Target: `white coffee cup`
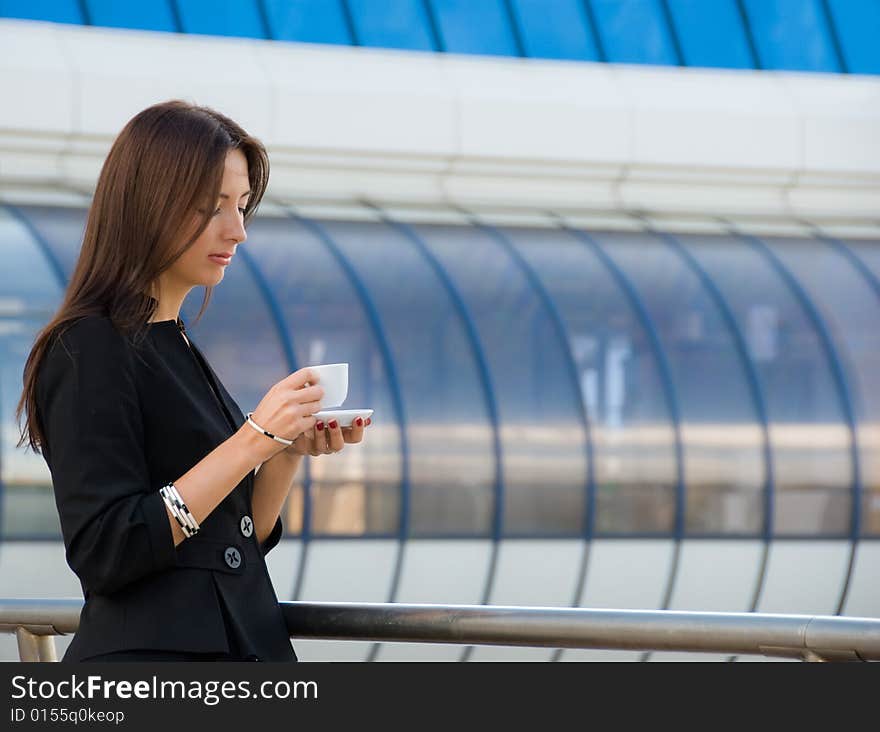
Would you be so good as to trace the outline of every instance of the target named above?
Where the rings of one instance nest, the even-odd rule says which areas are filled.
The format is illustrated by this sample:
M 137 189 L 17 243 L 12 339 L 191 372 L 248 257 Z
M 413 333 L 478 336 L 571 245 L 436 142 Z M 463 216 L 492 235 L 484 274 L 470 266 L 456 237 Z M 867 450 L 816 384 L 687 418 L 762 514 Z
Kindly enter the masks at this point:
M 307 367 L 318 375 L 320 380 L 319 384 L 324 390 L 324 395 L 321 401 L 322 408 L 331 408 L 340 406 L 346 398 L 348 389 L 348 363 L 337 363 L 312 366 Z

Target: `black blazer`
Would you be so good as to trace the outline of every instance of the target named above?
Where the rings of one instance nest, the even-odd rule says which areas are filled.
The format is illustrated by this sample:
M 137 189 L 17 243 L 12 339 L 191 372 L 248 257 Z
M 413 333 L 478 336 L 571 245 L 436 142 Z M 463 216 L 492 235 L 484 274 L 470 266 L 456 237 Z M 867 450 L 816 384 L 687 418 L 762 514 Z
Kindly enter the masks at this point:
M 121 650 L 150 649 L 196 652 L 238 652 L 268 661 L 296 661 L 295 655 L 263 556 L 281 540 L 281 518 L 261 547 L 254 532 L 252 504 L 255 471 L 251 471 L 201 524 L 200 532 L 175 547 L 168 515 L 158 488 L 184 474 L 243 424 L 245 417 L 199 351 L 189 347 L 181 334 L 183 323 L 169 320 L 148 324 L 145 338 L 136 345 L 118 331 L 107 317 L 90 316 L 77 321 L 52 342 L 37 377 L 37 413 L 46 438 L 42 453 L 50 469 L 68 563 L 81 581 L 85 601 L 78 630 L 62 660 L 75 662 L 93 655 Z

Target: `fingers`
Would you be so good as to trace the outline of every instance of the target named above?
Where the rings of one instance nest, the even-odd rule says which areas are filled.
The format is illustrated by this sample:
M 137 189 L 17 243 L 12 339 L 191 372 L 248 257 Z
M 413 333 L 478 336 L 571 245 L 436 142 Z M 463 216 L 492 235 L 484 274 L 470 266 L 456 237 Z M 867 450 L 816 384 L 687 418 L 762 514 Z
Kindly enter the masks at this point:
M 304 429 L 304 432 L 313 435 L 316 424 L 318 420 L 314 416 L 310 415 L 306 417 L 303 417 L 301 421 L 301 425 Z
M 299 403 L 314 402 L 318 402 L 324 397 L 324 388 L 318 385 L 298 389 L 292 392 L 291 397 Z
M 312 440 L 310 445 L 309 454 L 315 457 L 320 455 L 336 453 L 342 450 L 345 444 L 356 444 L 362 441 L 365 428 L 372 423 L 370 417 L 365 420 L 359 417 L 355 419 L 350 427 L 341 427 L 335 418 L 327 423 L 320 421 L 316 422 Z
M 331 452 L 329 448 L 328 435 L 330 430 L 326 424 L 322 421 L 317 421 L 315 427 L 314 436 L 309 453 L 314 457 Z
M 299 389 L 309 384 L 314 385 L 318 384 L 320 380 L 319 374 L 306 367 L 298 370 L 281 381 L 285 386 Z
M 363 436 L 365 425 L 363 418 L 357 417 L 352 424 L 350 428 L 346 428 L 343 433 L 344 441 L 349 444 L 358 444 L 363 438 Z
M 333 419 L 326 425 L 329 429 L 327 438 L 329 447 L 331 452 L 339 452 L 344 446 L 345 442 L 342 430 L 337 420 Z
M 303 412 L 301 413 L 306 414 L 313 415 L 322 410 L 322 406 L 320 401 L 314 401 L 310 402 L 302 403 L 301 405 Z

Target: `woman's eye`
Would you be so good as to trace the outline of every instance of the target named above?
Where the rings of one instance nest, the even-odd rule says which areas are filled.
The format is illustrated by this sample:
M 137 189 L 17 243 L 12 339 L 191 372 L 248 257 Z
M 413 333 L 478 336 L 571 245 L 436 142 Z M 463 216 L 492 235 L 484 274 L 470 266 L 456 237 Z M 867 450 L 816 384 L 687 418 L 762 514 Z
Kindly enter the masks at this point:
M 246 213 L 246 208 L 244 207 L 239 207 L 238 210 L 239 212 L 243 217 Z M 219 207 L 213 212 L 213 216 L 217 216 L 218 215 L 222 212 L 222 209 L 223 208 Z

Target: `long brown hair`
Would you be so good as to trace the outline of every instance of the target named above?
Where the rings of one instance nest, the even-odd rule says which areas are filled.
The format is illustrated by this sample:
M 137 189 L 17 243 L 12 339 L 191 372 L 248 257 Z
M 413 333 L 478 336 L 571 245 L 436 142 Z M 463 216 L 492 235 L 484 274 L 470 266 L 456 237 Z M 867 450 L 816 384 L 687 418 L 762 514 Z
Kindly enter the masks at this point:
M 136 341 L 157 309 L 157 280 L 205 231 L 220 193 L 226 156 L 231 149 L 240 149 L 247 159 L 251 192 L 243 219 L 249 223 L 264 194 L 269 178 L 269 161 L 263 144 L 227 117 L 210 108 L 174 99 L 142 110 L 127 123 L 114 142 L 102 167 L 88 214 L 81 251 L 58 312 L 37 335 L 23 371 L 23 392 L 16 411 L 16 421 L 26 412 L 26 422 L 17 446 L 27 444 L 38 453 L 45 439 L 36 411 L 36 376 L 54 338 L 84 316 L 107 315 L 120 332 Z M 207 286 L 196 323 L 209 304 L 212 288 Z M 200 223 L 193 233 L 194 216 Z

